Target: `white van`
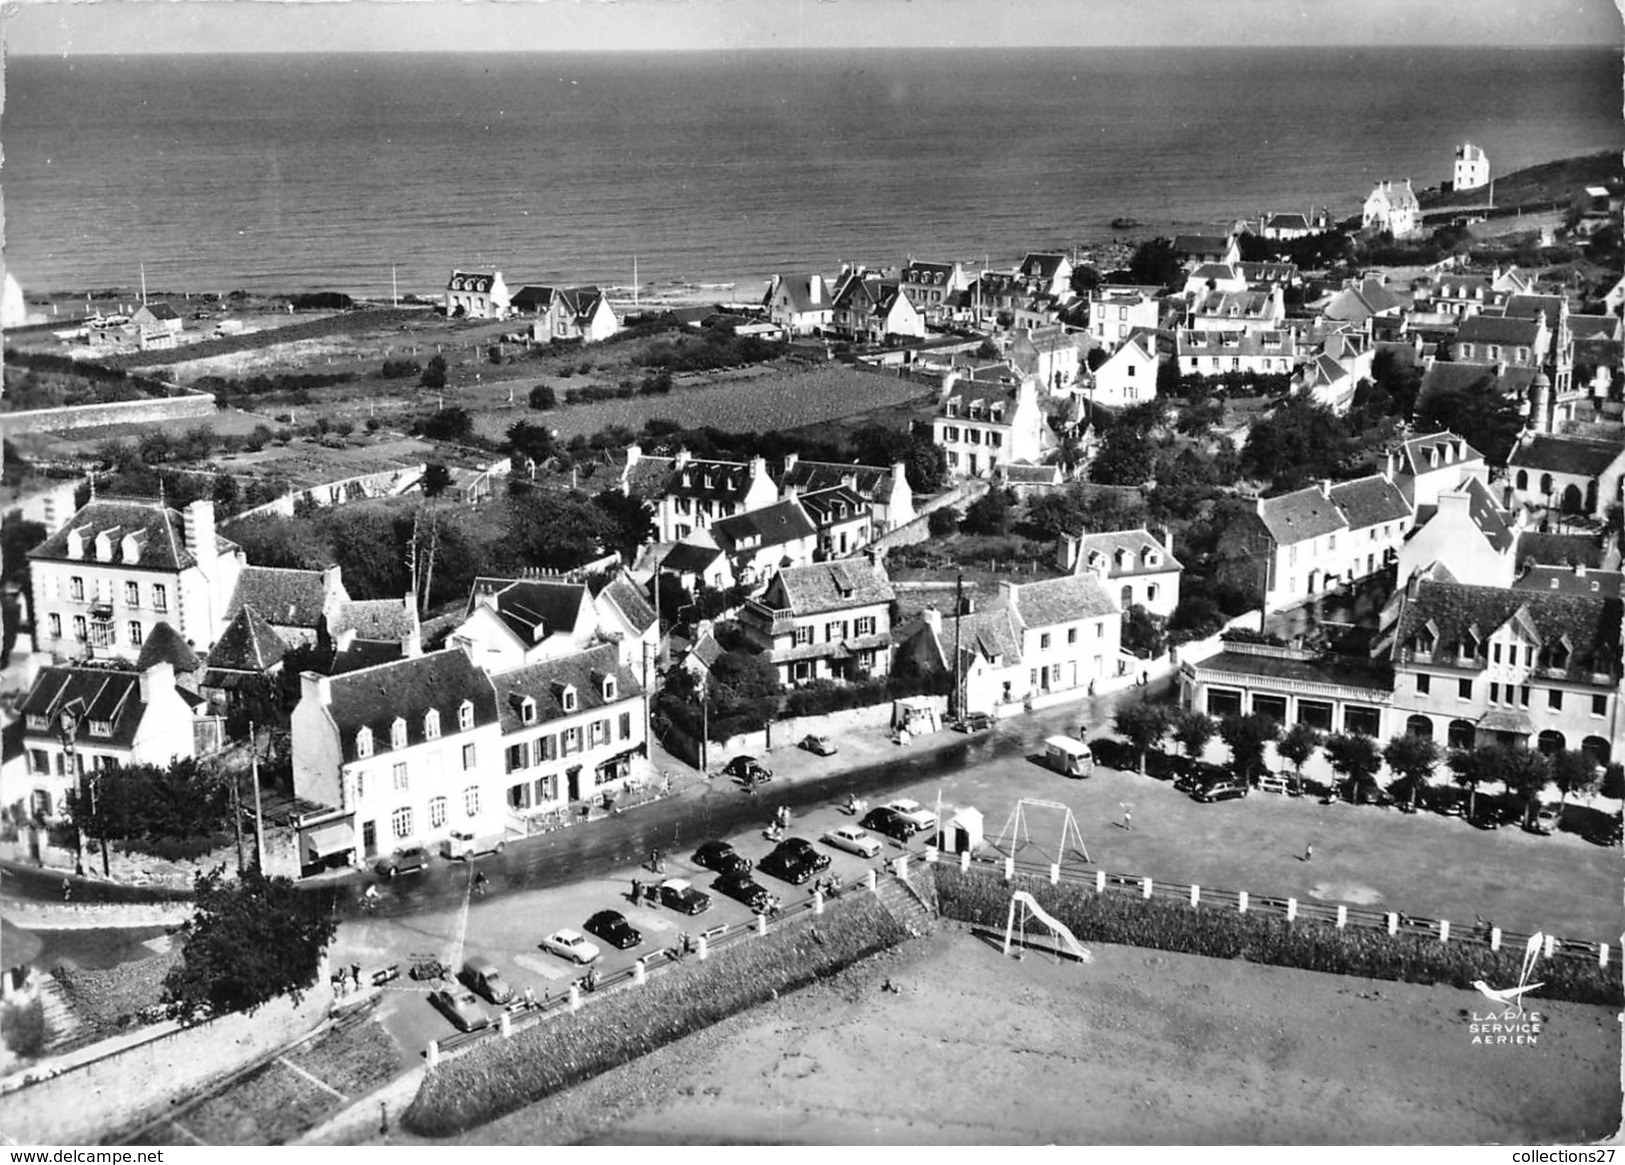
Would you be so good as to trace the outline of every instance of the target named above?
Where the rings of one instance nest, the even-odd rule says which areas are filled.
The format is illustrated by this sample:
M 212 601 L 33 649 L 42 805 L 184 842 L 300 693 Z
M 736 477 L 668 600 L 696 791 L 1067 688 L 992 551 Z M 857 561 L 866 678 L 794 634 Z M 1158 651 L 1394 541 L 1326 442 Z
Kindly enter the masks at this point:
M 1091 775 L 1093 767 L 1093 756 L 1087 743 L 1066 736 L 1052 736 L 1045 741 L 1047 764 L 1058 772 L 1069 777 L 1085 777 Z
M 443 856 L 449 860 L 469 860 L 490 853 L 501 854 L 505 848 L 507 834 L 501 833 L 481 836 L 465 831 L 453 831 L 442 846 Z

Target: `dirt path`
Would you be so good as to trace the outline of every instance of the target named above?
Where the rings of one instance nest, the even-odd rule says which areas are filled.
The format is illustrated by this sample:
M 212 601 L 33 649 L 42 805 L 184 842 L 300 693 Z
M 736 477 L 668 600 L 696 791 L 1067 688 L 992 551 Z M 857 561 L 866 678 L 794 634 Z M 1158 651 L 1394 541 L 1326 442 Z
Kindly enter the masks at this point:
M 1034 953 L 1018 963 L 963 930 L 951 929 L 469 1134 L 468 1143 L 718 1144 L 747 1143 L 1460 1144 L 1589 1140 L 1612 1134 L 1621 1120 L 1619 1035 L 1615 1017 L 1606 1008 L 1551 1004 L 1535 1046 L 1474 1046 L 1470 1017 L 1488 1006 L 1475 992 L 1361 980 L 1123 948 L 1097 947 L 1094 967 L 1061 964 Z

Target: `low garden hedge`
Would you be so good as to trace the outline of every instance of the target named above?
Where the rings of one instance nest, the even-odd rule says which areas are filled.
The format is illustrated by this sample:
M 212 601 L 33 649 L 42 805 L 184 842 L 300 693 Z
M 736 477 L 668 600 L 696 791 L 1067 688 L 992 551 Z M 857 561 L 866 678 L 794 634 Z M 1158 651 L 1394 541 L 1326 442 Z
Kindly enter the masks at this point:
M 941 915 L 955 920 L 995 928 L 1006 925 L 1012 890 L 1026 890 L 1047 912 L 1066 925 L 1078 939 L 1377 979 L 1470 988 L 1475 978 L 1506 987 L 1518 983 L 1524 952 L 1505 947 L 1497 952 L 1469 942 L 1443 943 L 1427 936 L 1331 926 L 1260 913 L 1192 907 L 1185 903 L 1113 893 L 1097 895 L 1092 887 L 1023 876 L 1008 884 L 997 876 L 937 864 L 934 868 Z M 1539 962 L 1536 973 L 1541 998 L 1618 1006 L 1624 1001 L 1617 964 L 1602 968 L 1594 961 L 1563 957 Z
M 644 987 L 631 987 L 593 1000 L 578 1013 L 547 1020 L 506 1040 L 492 1038 L 463 1055 L 446 1060 L 428 1074 L 403 1119 L 410 1130 L 424 1136 L 446 1136 L 483 1124 L 788 992 L 835 973 L 908 937 L 907 932 L 872 895 L 861 893 L 832 902 L 823 916 L 809 915 L 784 923 L 764 936 L 744 938 L 716 951 L 703 963 L 690 959 L 683 967 L 651 977 Z

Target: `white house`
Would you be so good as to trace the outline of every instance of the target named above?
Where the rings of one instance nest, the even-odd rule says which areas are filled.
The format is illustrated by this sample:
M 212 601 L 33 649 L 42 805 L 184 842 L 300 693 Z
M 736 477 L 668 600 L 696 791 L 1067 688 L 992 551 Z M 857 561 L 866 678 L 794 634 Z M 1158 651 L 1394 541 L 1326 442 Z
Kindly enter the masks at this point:
M 531 340 L 537 343 L 578 340 L 584 343 L 594 343 L 610 338 L 620 330 L 620 322 L 604 293 L 597 286 L 559 287 L 541 285 L 523 287 L 512 296 L 511 304 L 514 314 L 536 317 L 531 326 Z
M 892 648 L 890 610 L 895 593 L 882 561 L 865 557 L 856 557 L 782 569 L 776 572 L 759 599 L 750 599 L 740 611 L 739 623 L 748 640 L 758 649 L 768 653 L 783 686 L 825 679 L 848 680 L 888 674 Z
M 1139 332 L 1132 336 L 1094 371 L 1091 398 L 1094 403 L 1111 408 L 1123 408 L 1155 399 L 1157 394 L 1157 375 L 1160 359 L 1156 333 Z
M 1378 182 L 1365 201 L 1362 210 L 1362 228 L 1389 232 L 1396 238 L 1415 233 L 1421 227 L 1421 211 L 1408 177 L 1398 188 L 1391 181 Z
M 832 294 L 822 275 L 815 273 L 809 275 L 773 276 L 762 299 L 769 320 L 793 337 L 819 334 L 830 326 L 833 310 Z
M 1265 595 L 1265 610 L 1282 609 L 1381 571 L 1393 560 L 1413 524 L 1414 512 L 1397 486 L 1386 474 L 1378 474 L 1334 485 L 1329 481 L 1276 497 L 1259 499 L 1256 513 L 1269 535 L 1267 550 L 1269 569 Z
M 1194 330 L 1222 332 L 1260 332 L 1280 329 L 1285 317 L 1284 295 L 1281 287 L 1277 285 L 1266 291 L 1208 291 L 1198 294 L 1192 301 L 1188 315 L 1187 325 Z
M 1455 578 L 1489 586 L 1511 587 L 1519 568 L 1516 549 L 1524 524 L 1524 510 L 1504 511 L 1482 479 L 1469 475 L 1459 486 L 1436 493 L 1429 504 L 1430 515 L 1418 525 L 1398 551 L 1397 585 L 1403 586 L 1412 575 L 1439 565 Z
M 1175 343 L 1177 365 L 1182 375 L 1198 374 L 1210 378 L 1232 373 L 1268 375 L 1288 375 L 1304 360 L 1295 333 L 1289 330 L 1269 330 L 1254 332 L 1212 332 L 1181 328 L 1176 332 Z
M 771 504 L 778 498 L 778 490 L 767 471 L 765 459 L 757 457 L 746 463 L 693 459 L 687 449 L 679 449 L 675 457 L 647 456 L 636 443 L 627 449 L 618 484 L 624 493 L 644 499 L 653 507 L 658 542 L 679 542 L 692 533 L 707 530 L 717 520 Z
M 1487 186 L 1490 180 L 1490 166 L 1487 156 L 1481 148 L 1469 142 L 1457 147 L 1455 152 L 1453 186 L 1454 191 L 1463 191 Z
M 1061 536 L 1057 549 L 1057 565 L 1073 574 L 1093 574 L 1110 594 L 1115 593 L 1120 610 L 1127 611 L 1137 604 L 1155 615 L 1170 616 L 1179 603 L 1183 565 L 1172 553 L 1172 535 L 1165 530 L 1160 540 L 1143 528 L 1137 529 Z
M 912 491 L 902 461 L 887 467 L 868 465 L 809 461 L 792 452 L 786 455 L 778 480 L 781 497 L 788 497 L 791 490 L 804 494 L 845 484 L 870 504 L 877 534 L 914 520 L 915 514 Z
M 944 449 L 950 473 L 960 477 L 990 475 L 998 465 L 1013 461 L 1040 462 L 1044 453 L 1044 417 L 1039 407 L 1036 381 L 1024 378 L 1018 387 L 971 380 L 959 381 L 953 372 L 944 377 L 943 400 L 938 415 L 933 418 L 933 441 Z
M 1156 329 L 1160 322 L 1160 303 L 1156 288 L 1112 285 L 1102 285 L 1089 293 L 1089 331 L 1097 346 L 1113 351 L 1137 330 Z
M 460 318 L 498 320 L 506 318 L 510 312 L 511 296 L 500 272 L 473 272 L 454 270 L 448 280 L 444 296 L 445 312 L 448 318 Z
M 553 580 L 521 579 L 475 578 L 462 622 L 451 632 L 447 642 L 459 645 L 476 665 L 496 675 L 544 659 L 581 651 L 593 642 L 599 625 L 589 588 L 584 584 Z

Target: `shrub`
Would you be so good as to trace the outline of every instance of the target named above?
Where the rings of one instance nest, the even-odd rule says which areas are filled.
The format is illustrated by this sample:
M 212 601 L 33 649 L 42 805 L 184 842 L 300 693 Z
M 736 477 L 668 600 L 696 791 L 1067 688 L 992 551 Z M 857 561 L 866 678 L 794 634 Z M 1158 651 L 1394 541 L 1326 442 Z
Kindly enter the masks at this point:
M 1020 876 L 1010 884 L 988 874 L 939 865 L 933 867 L 942 916 L 977 925 L 1003 928 L 1013 889 L 1027 890 L 1044 909 L 1068 927 L 1078 939 L 1369 978 L 1470 988 L 1474 980 L 1518 982 L 1523 952 L 1506 948 L 1496 953 L 1472 943 L 1442 943 L 1428 936 L 1336 927 L 1257 913 L 1244 914 L 1223 908 L 1191 908 L 1187 903 L 1123 894 L 1096 895 L 1091 887 L 1075 883 L 1052 886 L 1047 879 Z M 1618 1006 L 1625 996 L 1617 979 L 1593 960 L 1558 958 L 1541 962 L 1542 998 Z
M 47 1029 L 42 1001 L 37 997 L 18 1002 L 8 1003 L 0 1013 L 0 1031 L 3 1035 L 6 1047 L 17 1057 L 33 1059 L 41 1055 L 46 1043 Z
M 423 1136 L 443 1136 L 481 1125 L 785 993 L 831 975 L 861 959 L 902 942 L 907 933 L 871 894 L 835 900 L 823 916 L 809 916 L 782 925 L 765 936 L 745 940 L 718 950 L 708 960 L 655 976 L 643 987 L 605 995 L 580 1012 L 538 1024 L 505 1040 L 490 1040 L 428 1074 L 404 1117 L 407 1128 Z
M 387 360 L 383 362 L 380 376 L 385 379 L 404 379 L 421 375 L 422 367 L 416 360 L 398 360 L 400 361 Z
M 957 513 L 952 506 L 945 506 L 933 511 L 927 516 L 927 530 L 934 537 L 946 537 L 955 534 L 959 527 L 959 519 Z

